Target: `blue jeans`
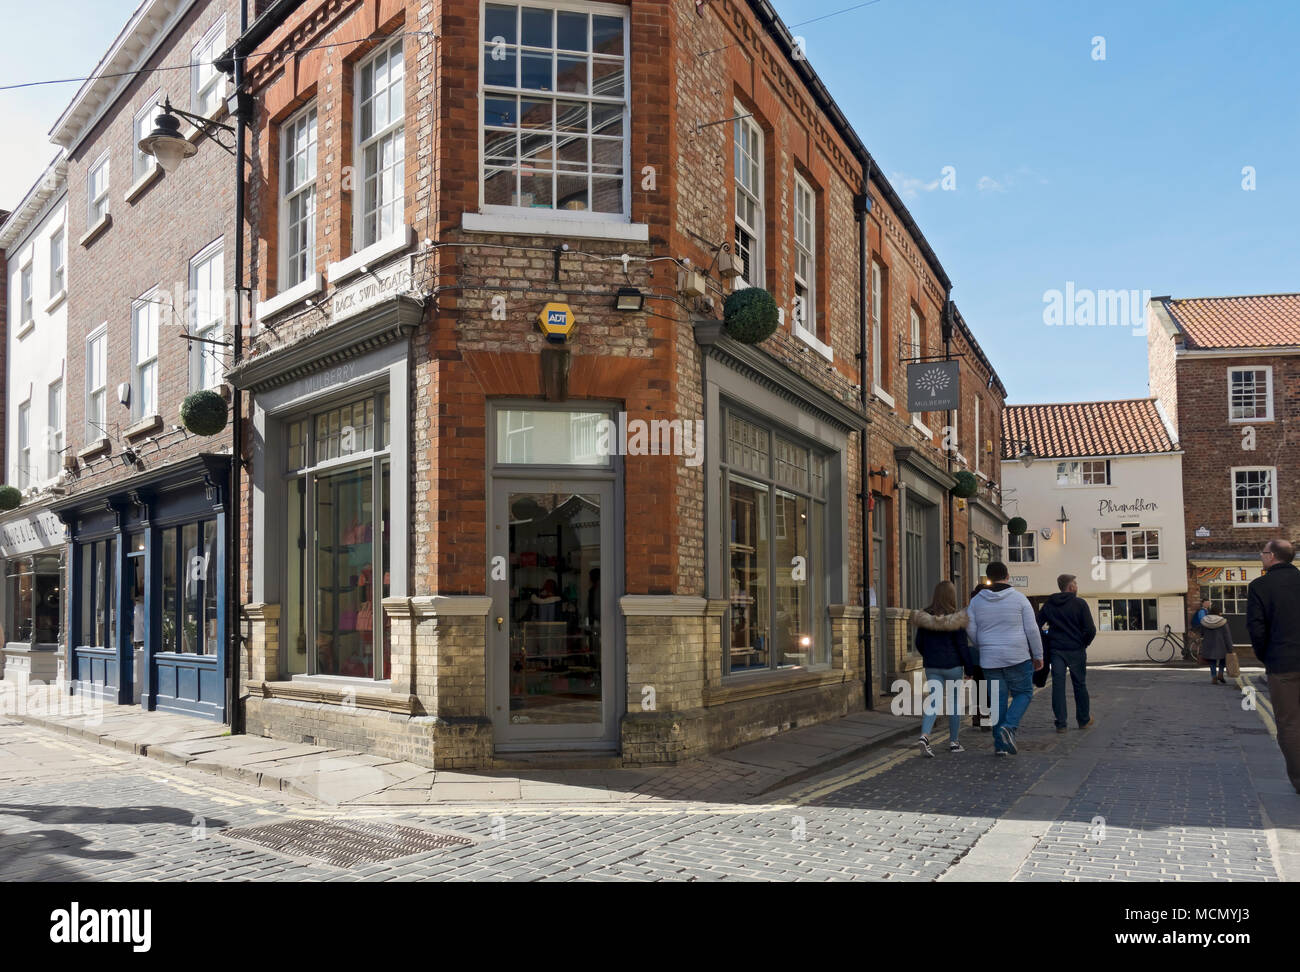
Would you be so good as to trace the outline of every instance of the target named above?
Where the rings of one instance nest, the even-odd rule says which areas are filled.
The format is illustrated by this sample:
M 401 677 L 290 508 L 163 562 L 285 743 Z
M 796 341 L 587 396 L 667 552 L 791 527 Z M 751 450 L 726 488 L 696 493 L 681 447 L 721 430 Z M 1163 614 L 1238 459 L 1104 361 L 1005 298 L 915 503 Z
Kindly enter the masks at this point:
M 1226 668 L 1226 658 L 1219 660 L 1209 660 L 1209 666 L 1212 677 L 1218 677 L 1224 675 Z
M 1030 703 L 1033 693 L 1032 675 L 1034 670 L 1032 659 L 1016 665 L 1002 668 L 985 668 L 984 673 L 990 684 L 990 715 L 994 722 L 994 741 L 995 751 L 1006 749 L 1001 742 L 999 730 L 1004 727 L 1013 731 L 1018 729 L 1020 722 Z
M 1086 651 L 1082 649 L 1062 650 L 1054 648 L 1051 653 L 1052 703 L 1057 728 L 1067 728 L 1068 714 L 1066 696 L 1066 677 L 1067 669 L 1073 687 L 1077 724 L 1082 727 L 1090 720 L 1090 700 L 1086 684 Z
M 958 741 L 961 717 L 960 710 L 960 693 L 964 672 L 962 666 L 947 669 L 925 668 L 927 697 L 923 711 L 922 734 L 928 737 L 936 722 L 940 710 L 947 699 L 948 705 L 949 735 L 951 743 Z

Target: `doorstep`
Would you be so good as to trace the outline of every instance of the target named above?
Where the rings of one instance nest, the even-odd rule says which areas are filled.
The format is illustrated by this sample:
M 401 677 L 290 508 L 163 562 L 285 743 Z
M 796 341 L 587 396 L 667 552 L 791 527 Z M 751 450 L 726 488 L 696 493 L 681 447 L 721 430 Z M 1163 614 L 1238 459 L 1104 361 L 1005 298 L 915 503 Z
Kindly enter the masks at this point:
M 474 771 L 432 771 L 428 767 L 379 756 L 247 735 L 231 736 L 226 728 L 204 719 L 106 703 L 102 720 L 88 725 L 83 715 L 19 714 L 21 721 L 114 749 L 335 806 L 468 806 L 720 803 L 756 803 L 766 794 L 844 765 L 917 734 L 917 718 L 894 716 L 886 709 L 854 713 L 838 719 L 788 731 L 726 751 L 668 767 L 620 768 L 618 758 L 607 754 L 511 754 L 496 760 L 490 769 Z

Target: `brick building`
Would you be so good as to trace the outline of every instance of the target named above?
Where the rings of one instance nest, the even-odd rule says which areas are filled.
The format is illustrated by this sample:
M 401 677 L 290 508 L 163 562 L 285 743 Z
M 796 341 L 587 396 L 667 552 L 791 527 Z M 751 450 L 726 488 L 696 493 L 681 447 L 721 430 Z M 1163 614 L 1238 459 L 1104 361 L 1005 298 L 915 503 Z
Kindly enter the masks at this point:
M 1150 391 L 1164 402 L 1184 452 L 1184 494 L 1188 555 L 1187 613 L 1193 612 L 1203 596 L 1218 602 L 1238 644 L 1250 644 L 1245 627 L 1246 585 L 1263 572 L 1258 554 L 1266 540 L 1277 537 L 1295 540 L 1300 529 L 1300 494 L 1291 474 L 1300 458 L 1300 445 L 1290 435 L 1300 431 L 1300 294 L 1178 299 L 1158 296 L 1147 305 Z
M 65 530 L 51 510 L 63 461 L 65 382 L 67 328 L 66 161 L 59 155 L 0 225 L 0 249 L 8 256 L 4 291 L 10 315 L 4 317 L 3 410 L 4 483 L 22 493 L 18 507 L 0 513 L 0 570 L 5 580 L 0 590 L 0 646 L 3 650 L 3 675 L 13 682 L 31 678 L 53 682 L 59 673 Z
M 860 708 L 864 692 L 864 468 L 870 471 L 879 551 L 879 672 L 908 666 L 905 612 L 951 569 L 966 588 L 1000 542 L 998 442 L 1004 389 L 948 295 L 950 283 L 919 229 L 765 2 L 512 3 L 284 0 L 268 5 L 221 63 L 242 57 L 257 113 L 250 147 L 248 275 L 260 301 L 246 356 L 228 377 L 248 394 L 252 436 L 247 530 L 247 731 L 372 751 L 441 766 L 490 765 L 539 748 L 584 751 L 636 764 L 677 760 Z M 947 418 L 906 413 L 905 359 L 946 349 L 961 369 L 964 391 L 953 451 L 942 450 Z M 751 345 L 721 326 L 724 300 L 749 285 L 769 290 L 782 314 L 776 334 Z M 958 504 L 947 491 L 963 466 L 984 478 L 981 495 Z M 548 341 L 538 321 L 571 331 L 565 344 Z
M 229 151 L 190 125 L 196 155 L 168 174 L 138 144 L 153 128 L 159 105 L 166 100 L 198 117 L 218 119 L 225 113 L 226 80 L 211 63 L 239 31 L 236 0 L 147 0 L 138 8 L 56 122 L 50 134 L 67 158 L 67 457 L 63 485 L 67 495 L 54 505 L 69 530 L 67 644 L 70 678 L 117 701 L 223 719 L 226 712 L 226 542 L 231 441 L 229 430 L 213 437 L 194 435 L 180 425 L 180 402 L 194 391 L 219 388 L 228 359 L 233 263 L 235 165 Z

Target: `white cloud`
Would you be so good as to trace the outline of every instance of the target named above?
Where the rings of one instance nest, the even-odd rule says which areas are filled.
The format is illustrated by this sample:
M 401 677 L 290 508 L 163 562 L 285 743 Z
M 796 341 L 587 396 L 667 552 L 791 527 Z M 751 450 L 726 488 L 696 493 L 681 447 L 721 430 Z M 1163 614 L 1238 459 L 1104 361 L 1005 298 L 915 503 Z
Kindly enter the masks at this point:
M 996 192 L 1006 192 L 1006 186 L 1001 182 L 989 176 L 985 175 L 980 177 L 977 184 L 978 191 L 983 192 L 991 191 Z
M 940 187 L 940 180 L 927 181 L 900 173 L 892 173 L 891 180 L 903 199 L 913 199 L 917 197 L 918 192 L 932 192 Z

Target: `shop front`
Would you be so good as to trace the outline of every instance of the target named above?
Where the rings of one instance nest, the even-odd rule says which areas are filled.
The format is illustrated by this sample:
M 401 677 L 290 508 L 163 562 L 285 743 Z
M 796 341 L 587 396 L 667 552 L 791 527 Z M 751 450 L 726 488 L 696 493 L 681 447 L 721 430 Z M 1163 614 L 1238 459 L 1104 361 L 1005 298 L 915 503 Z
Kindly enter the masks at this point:
M 1227 619 L 1234 645 L 1249 646 L 1251 642 L 1246 623 L 1248 583 L 1262 575 L 1263 569 L 1258 557 L 1250 560 L 1244 553 L 1220 559 L 1190 559 L 1191 573 L 1189 588 L 1195 596 L 1195 605 L 1189 605 L 1189 614 L 1195 611 L 1201 600 L 1213 600 L 1217 611 Z
M 417 684 L 409 622 L 408 580 L 411 513 L 409 505 L 409 340 L 423 313 L 418 301 L 386 295 L 379 302 L 338 308 L 334 325 L 312 338 L 249 358 L 229 378 L 252 395 L 251 533 L 250 602 L 242 608 L 248 634 L 246 730 L 252 734 L 332 745 L 424 761 L 427 755 L 423 684 Z
M 224 721 L 226 717 L 226 655 L 227 501 L 231 463 L 229 455 L 201 455 L 57 503 L 54 509 L 68 529 L 67 672 L 74 691 L 92 693 L 108 701 Z
M 964 602 L 975 586 L 986 581 L 988 564 L 995 562 L 1004 562 L 1001 537 L 1008 517 L 1001 509 L 985 502 L 977 496 L 968 500 L 970 529 L 969 554 L 971 565 L 971 579 L 958 590 L 959 602 Z
M 35 680 L 51 684 L 58 679 L 61 668 L 59 652 L 62 630 L 66 543 L 66 532 L 58 517 L 47 509 L 28 509 L 0 525 L 0 547 L 5 579 L 3 589 L 3 678 L 12 681 Z

